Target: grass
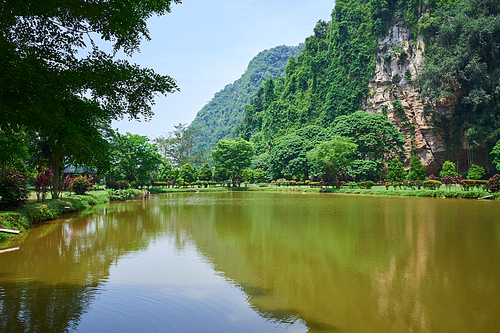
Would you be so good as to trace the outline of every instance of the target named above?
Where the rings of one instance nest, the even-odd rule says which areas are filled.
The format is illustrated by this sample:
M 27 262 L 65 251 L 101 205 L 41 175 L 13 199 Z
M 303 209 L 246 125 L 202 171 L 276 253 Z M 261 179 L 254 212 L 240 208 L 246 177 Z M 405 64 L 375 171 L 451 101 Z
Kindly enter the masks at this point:
M 44 202 L 36 203 L 29 203 L 24 206 L 7 211 L 0 211 L 0 228 L 10 229 L 23 231 L 40 222 L 57 218 L 65 213 L 77 211 L 99 203 L 109 202 L 109 197 L 107 191 L 96 191 L 81 195 L 74 195 L 68 196 L 58 199 L 51 199 Z M 0 242 L 4 241 L 12 236 L 0 232 Z

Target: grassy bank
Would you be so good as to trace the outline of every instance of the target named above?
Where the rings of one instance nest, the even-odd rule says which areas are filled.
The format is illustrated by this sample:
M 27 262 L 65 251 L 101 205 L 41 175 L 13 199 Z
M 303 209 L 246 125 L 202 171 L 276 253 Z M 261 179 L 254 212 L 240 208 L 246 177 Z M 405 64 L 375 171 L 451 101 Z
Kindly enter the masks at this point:
M 255 185 L 251 185 L 247 187 L 232 188 L 224 187 L 217 187 L 199 188 L 195 187 L 179 188 L 154 188 L 150 189 L 151 194 L 162 193 L 189 192 L 210 192 L 233 191 L 261 191 L 284 192 L 308 192 L 317 193 L 321 192 L 326 193 L 375 195 L 394 196 L 417 197 L 452 198 L 480 198 L 493 195 L 493 199 L 500 200 L 500 193 L 493 194 L 487 191 L 478 189 L 466 191 L 458 186 L 453 186 L 447 187 L 442 185 L 440 189 L 433 190 L 427 189 L 403 189 L 391 187 L 387 189 L 383 186 L 375 186 L 370 189 L 362 189 L 357 187 L 351 188 L 344 187 L 339 189 L 329 187 L 327 188 L 303 186 L 274 186 L 260 187 Z
M 35 224 L 48 220 L 55 219 L 65 213 L 81 210 L 95 204 L 104 203 L 110 201 L 107 191 L 96 191 L 82 195 L 74 195 L 58 199 L 52 199 L 45 202 L 28 204 L 28 205 L 7 211 L 0 211 L 0 228 L 10 229 L 23 231 L 31 227 Z M 4 241 L 12 235 L 0 233 L 0 242 Z

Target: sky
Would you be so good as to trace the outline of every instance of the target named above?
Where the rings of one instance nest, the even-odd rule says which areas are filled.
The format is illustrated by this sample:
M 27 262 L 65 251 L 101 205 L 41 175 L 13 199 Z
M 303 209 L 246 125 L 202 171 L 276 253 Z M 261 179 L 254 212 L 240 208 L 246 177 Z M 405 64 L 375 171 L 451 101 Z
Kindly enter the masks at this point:
M 182 4 L 172 6 L 172 12 L 166 15 L 149 19 L 147 23 L 152 41 L 142 41 L 139 53 L 135 53 L 129 61 L 151 69 L 160 74 L 174 77 L 180 89 L 178 93 L 157 96 L 153 108 L 154 115 L 151 121 L 114 121 L 112 125 L 122 133 L 128 132 L 147 136 L 152 139 L 161 135 L 166 135 L 174 129 L 174 124 L 190 124 L 199 110 L 213 98 L 214 94 L 239 78 L 244 72 L 252 58 L 262 51 L 280 45 L 294 46 L 305 41 L 305 38 L 313 34 L 313 29 L 318 19 L 329 21 L 334 7 L 334 0 L 215 0 L 183 0 Z

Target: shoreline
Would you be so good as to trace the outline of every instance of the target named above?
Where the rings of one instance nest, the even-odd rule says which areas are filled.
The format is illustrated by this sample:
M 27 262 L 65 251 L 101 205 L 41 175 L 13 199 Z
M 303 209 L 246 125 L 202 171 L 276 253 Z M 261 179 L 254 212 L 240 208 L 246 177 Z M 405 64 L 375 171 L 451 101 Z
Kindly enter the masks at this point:
M 500 200 L 500 193 L 492 193 L 482 190 L 463 191 L 459 188 L 453 188 L 432 190 L 392 189 L 387 190 L 384 186 L 375 186 L 371 189 L 340 188 L 342 189 L 299 186 L 288 187 L 284 186 L 273 186 L 265 187 L 251 186 L 234 188 L 223 187 L 201 188 L 182 188 L 178 189 L 166 188 L 157 188 L 149 189 L 150 194 L 181 193 L 207 193 L 239 191 L 262 192 L 297 192 L 328 194 L 340 194 L 386 196 L 393 196 L 411 198 L 419 197 L 436 198 L 450 198 L 477 199 L 487 197 L 492 200 Z M 56 219 L 67 213 L 79 211 L 94 205 L 111 201 L 108 191 L 96 191 L 81 195 L 73 195 L 58 199 L 53 199 L 43 202 L 34 203 L 6 211 L 0 211 L 0 228 L 15 230 L 22 232 L 27 230 L 35 225 L 45 221 Z M 14 239 L 14 235 L 0 232 L 0 245 L 10 239 Z

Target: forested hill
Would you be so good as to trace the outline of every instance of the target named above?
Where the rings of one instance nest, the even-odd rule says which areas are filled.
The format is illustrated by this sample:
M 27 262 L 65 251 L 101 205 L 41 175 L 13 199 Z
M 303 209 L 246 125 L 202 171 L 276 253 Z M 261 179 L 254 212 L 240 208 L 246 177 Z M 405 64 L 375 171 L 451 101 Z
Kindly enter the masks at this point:
M 205 151 L 210 151 L 220 139 L 234 136 L 234 131 L 242 119 L 245 107 L 256 94 L 258 89 L 266 79 L 279 77 L 284 75 L 285 71 L 285 67 L 290 57 L 296 57 L 303 50 L 303 44 L 296 46 L 279 46 L 261 52 L 251 60 L 244 74 L 232 84 L 228 84 L 225 88 L 215 94 L 212 100 L 207 103 L 198 113 L 189 128 L 196 128 L 199 132 L 195 137 L 195 144 L 192 152 Z

